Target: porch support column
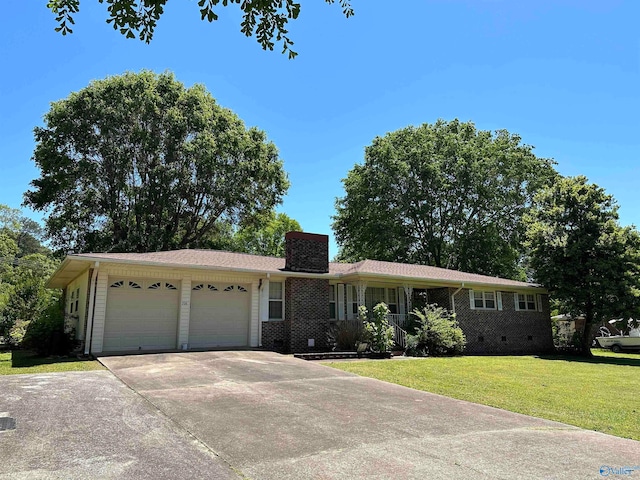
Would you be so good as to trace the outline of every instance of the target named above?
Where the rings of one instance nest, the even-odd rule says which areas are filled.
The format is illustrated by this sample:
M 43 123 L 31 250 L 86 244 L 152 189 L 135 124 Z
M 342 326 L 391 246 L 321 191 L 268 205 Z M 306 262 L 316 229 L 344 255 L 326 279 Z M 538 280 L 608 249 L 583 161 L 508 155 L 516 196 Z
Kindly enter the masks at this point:
M 365 294 L 367 286 L 365 282 L 359 281 L 361 282 L 357 282 L 356 286 L 357 300 L 358 307 L 365 305 Z
M 405 293 L 406 299 L 406 311 L 409 315 L 412 311 L 412 304 L 413 288 L 412 286 L 408 284 L 404 284 L 403 287 Z

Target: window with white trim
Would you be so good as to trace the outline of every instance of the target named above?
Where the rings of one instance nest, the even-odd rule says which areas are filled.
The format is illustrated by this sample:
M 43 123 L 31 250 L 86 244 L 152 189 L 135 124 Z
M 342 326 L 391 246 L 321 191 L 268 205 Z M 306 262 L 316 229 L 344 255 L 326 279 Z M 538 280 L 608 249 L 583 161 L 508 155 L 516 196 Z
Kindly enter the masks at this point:
M 534 294 L 517 294 L 517 304 L 518 310 L 523 311 L 536 311 L 537 309 L 536 298 Z
M 385 288 L 367 287 L 365 294 L 365 304 L 369 312 L 372 312 L 374 307 L 380 303 L 386 302 L 385 295 Z
M 269 320 L 283 320 L 283 282 L 275 282 L 271 281 L 273 282 L 269 282 Z
M 353 285 L 347 285 L 348 290 L 347 299 L 349 305 L 348 308 L 348 318 L 356 318 L 358 313 L 357 292 L 357 288 Z
M 496 297 L 495 292 L 491 291 L 479 291 L 473 290 L 473 308 L 475 309 L 496 310 Z
M 398 314 L 398 293 L 397 289 L 393 288 L 387 288 L 387 305 L 391 314 Z
M 336 312 L 336 285 L 329 285 L 329 318 L 333 320 L 337 319 Z

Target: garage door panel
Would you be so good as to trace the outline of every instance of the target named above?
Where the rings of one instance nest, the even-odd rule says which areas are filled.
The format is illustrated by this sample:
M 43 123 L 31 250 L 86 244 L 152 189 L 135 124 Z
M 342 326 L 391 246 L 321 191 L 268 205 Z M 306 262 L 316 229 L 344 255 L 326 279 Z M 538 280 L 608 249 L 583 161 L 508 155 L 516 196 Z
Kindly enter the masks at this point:
M 192 288 L 190 321 L 189 322 L 189 348 L 225 347 L 244 346 L 248 345 L 250 306 L 250 285 L 219 285 L 194 283 Z
M 109 282 L 103 346 L 103 351 L 109 351 L 149 349 L 176 349 L 179 301 L 179 292 L 174 282 L 124 279 Z

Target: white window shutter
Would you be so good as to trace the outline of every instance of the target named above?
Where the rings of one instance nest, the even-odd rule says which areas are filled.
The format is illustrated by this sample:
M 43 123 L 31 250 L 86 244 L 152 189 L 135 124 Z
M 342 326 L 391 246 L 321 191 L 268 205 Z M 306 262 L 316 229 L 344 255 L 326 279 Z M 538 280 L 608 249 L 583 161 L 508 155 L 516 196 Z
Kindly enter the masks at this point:
M 402 314 L 406 314 L 405 294 L 403 288 L 398 288 L 397 291 L 399 306 L 399 313 Z
M 472 310 L 475 309 L 474 294 L 474 292 L 471 288 L 469 291 L 470 307 Z
M 542 295 L 538 294 L 536 296 L 538 311 L 541 312 L 543 311 L 542 299 Z
M 343 284 L 337 284 L 337 314 L 338 320 L 345 320 L 345 293 L 344 289 L 345 285 Z
M 519 293 L 514 293 L 514 303 L 515 309 L 516 311 L 520 311 L 519 305 L 518 294 Z
M 502 295 L 500 291 L 496 292 L 497 307 L 499 311 L 502 311 L 503 309 L 502 299 Z

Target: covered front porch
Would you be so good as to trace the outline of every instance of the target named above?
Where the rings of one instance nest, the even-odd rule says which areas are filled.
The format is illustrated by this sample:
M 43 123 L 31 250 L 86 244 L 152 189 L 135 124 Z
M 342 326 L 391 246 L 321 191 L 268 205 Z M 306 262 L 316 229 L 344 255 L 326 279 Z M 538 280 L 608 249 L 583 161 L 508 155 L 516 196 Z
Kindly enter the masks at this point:
M 339 322 L 358 322 L 358 311 L 360 306 L 364 304 L 370 317 L 375 306 L 380 303 L 385 303 L 389 309 L 388 322 L 394 329 L 394 340 L 398 346 L 404 348 L 406 344 L 406 335 L 410 320 L 411 312 L 416 308 L 420 309 L 431 303 L 435 303 L 446 308 L 451 308 L 451 302 L 449 288 L 437 285 L 404 283 L 400 285 L 390 282 L 357 280 L 351 283 L 338 283 L 330 285 L 330 319 Z

